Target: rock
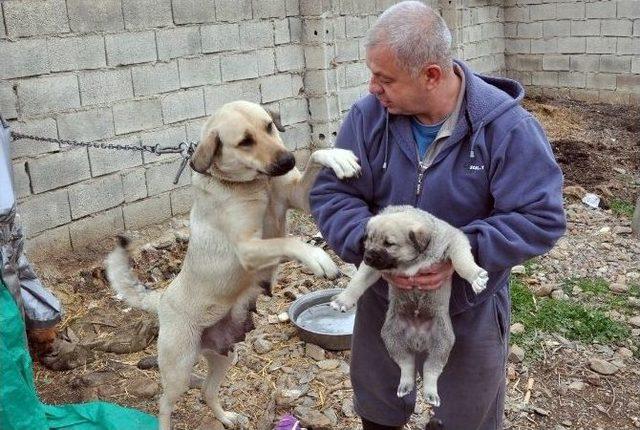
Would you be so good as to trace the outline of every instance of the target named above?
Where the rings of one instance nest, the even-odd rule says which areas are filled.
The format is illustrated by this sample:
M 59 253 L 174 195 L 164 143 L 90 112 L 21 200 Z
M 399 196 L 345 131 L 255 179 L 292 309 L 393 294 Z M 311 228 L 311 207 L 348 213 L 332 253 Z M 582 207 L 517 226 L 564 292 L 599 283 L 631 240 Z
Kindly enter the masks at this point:
M 631 326 L 639 327 L 640 329 L 640 316 L 636 316 L 629 318 L 629 324 L 633 325 Z
M 594 374 L 592 373 L 586 375 L 586 379 L 588 383 L 594 386 L 600 386 L 602 385 L 601 378 L 598 374 Z
M 277 317 L 280 322 L 285 322 L 289 320 L 289 317 L 287 312 L 283 312 L 279 314 L 278 313 Z
M 151 398 L 160 393 L 161 389 L 160 385 L 156 382 L 152 381 L 145 377 L 146 378 L 137 378 L 131 381 L 128 385 L 128 392 L 138 397 L 147 398 Z
M 540 285 L 532 290 L 534 294 L 538 297 L 546 297 L 550 295 L 554 290 L 554 285 L 545 284 L 544 285 Z
M 601 235 L 610 233 L 611 231 L 611 227 L 607 226 L 601 228 L 595 233 Z
M 341 406 L 341 410 L 343 414 L 347 417 L 354 417 L 355 413 L 353 409 L 353 401 L 349 398 L 345 398 L 347 399 L 344 399 Z
M 628 304 L 632 307 L 636 308 L 640 308 L 640 298 L 634 297 L 632 296 L 628 298 Z
M 576 391 L 580 391 L 584 389 L 585 385 L 584 382 L 580 381 L 575 381 L 569 384 L 569 389 Z
M 253 343 L 253 349 L 259 354 L 263 354 L 268 352 L 272 350 L 272 343 L 262 337 L 258 337 Z
M 188 243 L 190 238 L 190 234 L 188 230 L 186 231 L 184 231 L 178 230 L 174 232 L 175 237 L 178 242 L 184 243 Z
M 214 418 L 205 418 L 198 426 L 195 430 L 225 430 L 223 425 L 221 422 Z
M 327 409 L 322 412 L 329 420 L 331 425 L 331 428 L 335 428 L 338 422 L 338 418 L 336 412 L 331 408 Z
M 300 420 L 302 426 L 305 427 L 312 428 L 315 430 L 328 430 L 332 429 L 332 424 L 330 419 L 325 415 L 318 411 L 312 409 L 308 407 L 299 406 L 294 409 L 295 414 Z
M 275 324 L 280 322 L 278 316 L 276 315 L 268 315 L 267 318 L 267 322 L 270 324 Z
M 513 334 L 520 334 L 524 332 L 525 330 L 524 325 L 521 323 L 516 323 L 510 326 L 510 333 Z
M 305 355 L 317 361 L 320 361 L 325 359 L 325 350 L 319 346 L 316 345 L 311 343 L 306 343 L 305 348 Z
M 624 359 L 628 359 L 632 357 L 633 357 L 633 352 L 629 349 L 624 347 L 620 347 L 616 352 L 617 353 L 615 354 Z
M 153 355 L 155 356 L 148 356 L 141 359 L 139 361 L 137 364 L 137 368 L 144 370 L 150 369 L 158 367 L 157 356 Z
M 296 388 L 292 389 L 288 389 L 278 390 L 276 397 L 276 404 L 282 406 L 288 406 L 292 404 L 296 400 L 306 393 L 307 390 L 300 388 Z
M 523 349 L 517 345 L 513 344 L 514 345 L 511 345 L 509 349 L 509 353 L 508 357 L 509 361 L 516 363 L 521 363 L 524 358 L 525 353 Z
M 507 378 L 511 381 L 513 381 L 517 379 L 517 372 L 514 366 L 510 364 L 507 367 Z
M 625 284 L 617 283 L 613 283 L 609 285 L 609 288 L 612 292 L 620 294 L 620 293 L 624 293 L 629 291 L 629 286 Z
M 567 420 L 563 420 L 561 424 L 566 427 L 571 427 L 573 423 L 571 422 L 573 421 Z
M 556 300 L 564 300 L 568 298 L 568 296 L 560 289 L 558 289 L 551 292 L 551 298 L 555 299 Z
M 618 367 L 606 361 L 599 358 L 594 357 L 589 360 L 589 365 L 592 370 L 600 374 L 605 375 L 612 375 L 618 371 Z
M 340 360 L 329 359 L 327 360 L 322 360 L 317 362 L 316 364 L 320 369 L 325 370 L 331 370 L 336 369 L 340 364 Z
M 521 265 L 517 265 L 513 267 L 512 266 L 511 273 L 514 274 L 524 274 L 526 273 L 526 269 L 525 266 Z
M 170 240 L 165 240 L 153 244 L 153 247 L 157 249 L 162 250 L 170 248 L 173 244 L 174 242 Z

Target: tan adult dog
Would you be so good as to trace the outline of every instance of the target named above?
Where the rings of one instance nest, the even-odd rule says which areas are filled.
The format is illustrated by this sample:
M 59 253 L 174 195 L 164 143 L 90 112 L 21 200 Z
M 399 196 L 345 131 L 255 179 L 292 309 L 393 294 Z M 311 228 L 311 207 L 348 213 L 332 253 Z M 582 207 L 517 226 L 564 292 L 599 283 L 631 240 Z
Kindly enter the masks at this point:
M 200 353 L 207 358 L 209 369 L 203 388 L 203 396 L 218 420 L 228 427 L 236 425 L 239 415 L 222 410 L 218 395 L 221 381 L 234 359 L 233 344 L 244 338 L 245 333 L 253 328 L 251 312 L 261 291 L 270 290 L 278 263 L 284 260 L 297 260 L 311 269 L 316 275 L 331 278 L 338 276 L 339 270 L 327 253 L 296 238 L 285 236 L 286 210 L 292 208 L 309 211 L 308 196 L 311 185 L 322 166 L 330 167 L 340 179 L 357 175 L 360 171 L 357 158 L 350 150 L 324 149 L 313 152 L 303 175 L 296 169 L 293 154 L 286 149 L 278 133 L 283 130 L 276 120 L 260 106 L 249 102 L 238 101 L 224 105 L 208 119 L 202 130 L 201 141 L 192 158 L 194 200 L 190 215 L 190 242 L 179 274 L 164 291 L 147 291 L 131 271 L 125 240 L 108 256 L 105 263 L 109 280 L 113 288 L 133 306 L 156 312 L 159 319 L 158 358 L 163 390 L 159 403 L 159 421 L 161 430 L 170 430 L 170 418 L 176 402 L 187 388 L 192 368 Z

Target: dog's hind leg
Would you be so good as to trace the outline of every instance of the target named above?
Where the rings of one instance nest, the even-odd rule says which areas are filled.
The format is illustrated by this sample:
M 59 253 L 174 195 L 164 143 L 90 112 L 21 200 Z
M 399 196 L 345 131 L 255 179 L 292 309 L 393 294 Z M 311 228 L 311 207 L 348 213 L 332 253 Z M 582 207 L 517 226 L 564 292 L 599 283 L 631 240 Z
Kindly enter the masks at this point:
M 451 323 L 448 317 L 436 317 L 434 323 L 435 324 L 432 330 L 433 335 L 427 349 L 428 354 L 423 366 L 423 393 L 425 402 L 437 407 L 441 404 L 437 389 L 437 381 L 447 361 L 455 339 Z
M 195 330 L 183 330 L 167 333 L 163 331 L 161 325 L 158 341 L 158 361 L 163 389 L 162 395 L 159 401 L 159 430 L 171 430 L 171 414 L 177 401 L 188 388 L 191 373 L 199 352 L 200 333 Z
M 221 383 L 228 369 L 232 364 L 235 359 L 236 353 L 231 351 L 228 355 L 222 355 L 212 350 L 207 349 L 202 352 L 208 363 L 208 373 L 205 381 L 202 387 L 203 396 L 206 402 L 213 411 L 215 416 L 225 427 L 230 428 L 234 427 L 238 421 L 239 416 L 235 413 L 226 411 L 222 408 L 219 398 L 219 391 Z

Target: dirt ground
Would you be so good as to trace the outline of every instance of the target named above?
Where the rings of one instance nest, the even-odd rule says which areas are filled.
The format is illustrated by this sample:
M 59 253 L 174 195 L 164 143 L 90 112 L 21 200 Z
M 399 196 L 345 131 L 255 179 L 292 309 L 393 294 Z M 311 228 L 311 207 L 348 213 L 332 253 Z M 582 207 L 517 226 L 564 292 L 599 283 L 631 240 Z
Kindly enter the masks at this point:
M 69 370 L 51 370 L 34 363 L 36 385 L 44 402 L 63 403 L 102 399 L 157 414 L 156 399 L 160 390 L 157 368 L 141 369 L 139 361 L 155 354 L 156 322 L 149 314 L 130 308 L 114 297 L 106 284 L 101 266 L 104 250 L 96 248 L 87 254 L 54 258 L 39 262 L 36 267 L 44 280 L 63 302 L 66 313 L 62 325 L 63 338 L 74 347 L 76 362 L 84 364 Z M 349 352 L 325 352 L 317 358 L 299 338 L 290 322 L 279 322 L 276 316 L 285 311 L 296 296 L 314 290 L 346 285 L 349 279 L 345 275 L 336 282 L 316 279 L 294 262 L 282 266 L 274 298 L 260 298 L 255 318 L 256 328 L 237 348 L 240 357 L 223 384 L 221 397 L 224 407 L 245 415 L 247 429 L 271 429 L 274 419 L 289 411 L 302 415 L 316 428 L 358 429 L 359 423 L 350 406 L 351 394 L 348 373 Z M 541 342 L 542 358 L 525 364 L 510 365 L 507 408 L 507 427 L 513 429 L 640 429 L 640 369 L 637 358 L 630 358 L 624 371 L 611 376 L 599 376 L 587 368 L 585 359 L 600 346 L 586 345 L 551 337 Z M 605 206 L 615 199 L 634 203 L 640 188 L 640 110 L 635 108 L 590 104 L 564 100 L 525 100 L 525 107 L 540 119 L 566 176 L 566 186 L 579 186 L 602 197 Z M 139 251 L 135 256 L 139 276 L 154 288 L 163 288 L 177 272 L 187 246 L 188 228 L 185 219 L 176 219 L 167 224 L 134 234 Z M 174 416 L 175 429 L 220 429 L 209 408 L 200 401 L 199 389 L 193 388 L 183 397 Z M 292 214 L 290 231 L 312 242 L 316 230 L 308 217 Z M 422 428 L 428 412 L 421 402 L 408 428 Z M 588 388 L 581 391 L 567 390 L 565 381 L 586 381 Z M 196 367 L 196 373 L 203 376 L 204 368 L 200 362 Z

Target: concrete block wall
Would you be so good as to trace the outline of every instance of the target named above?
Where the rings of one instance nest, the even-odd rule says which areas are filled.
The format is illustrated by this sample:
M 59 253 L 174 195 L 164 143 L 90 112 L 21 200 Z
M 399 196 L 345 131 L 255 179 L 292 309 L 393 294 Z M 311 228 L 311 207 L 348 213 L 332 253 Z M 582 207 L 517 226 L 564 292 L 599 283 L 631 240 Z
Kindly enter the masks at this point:
M 508 74 L 524 83 L 528 88 L 530 94 L 564 95 L 589 101 L 639 105 L 640 101 L 640 0 L 565 1 L 561 0 L 505 0 L 504 25 L 506 48 L 506 63 Z

